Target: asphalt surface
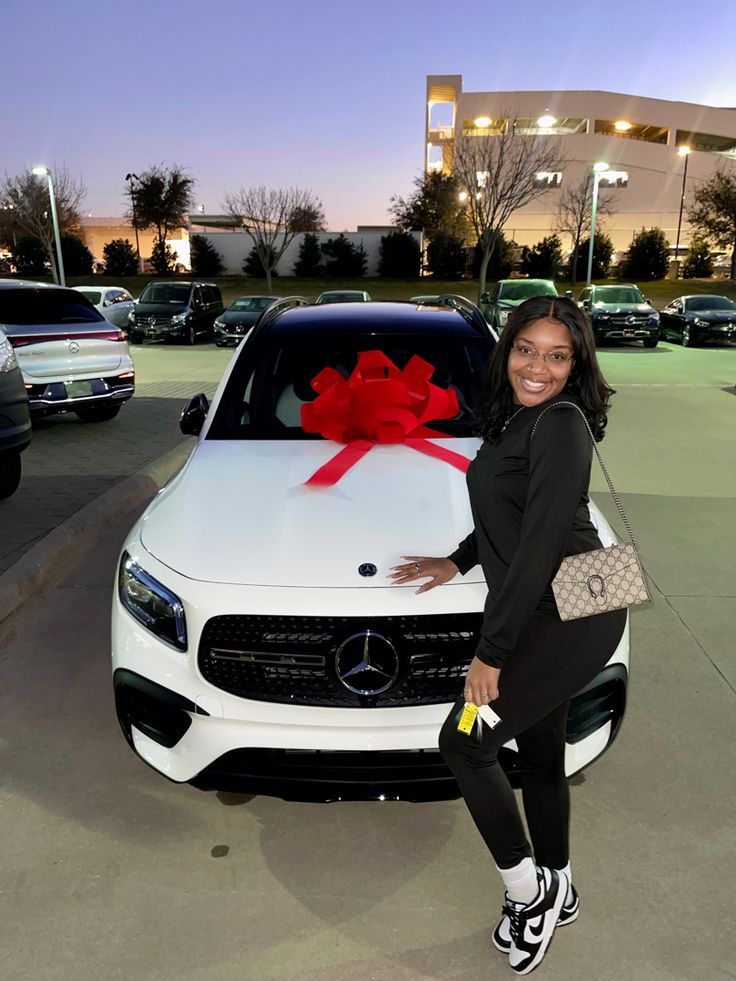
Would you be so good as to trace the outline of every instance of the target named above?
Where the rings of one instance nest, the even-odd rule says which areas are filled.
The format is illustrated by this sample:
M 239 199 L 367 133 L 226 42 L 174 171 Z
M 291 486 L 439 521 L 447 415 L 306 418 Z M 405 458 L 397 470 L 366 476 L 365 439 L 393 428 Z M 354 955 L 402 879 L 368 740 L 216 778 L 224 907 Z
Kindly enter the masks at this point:
M 513 976 L 488 938 L 502 901 L 498 880 L 462 802 L 304 805 L 267 798 L 205 793 L 169 783 L 133 756 L 116 727 L 109 675 L 109 606 L 118 548 L 136 513 L 122 513 L 93 541 L 85 541 L 65 576 L 46 586 L 0 628 L 0 799 L 6 845 L 0 892 L 0 978 L 16 981 L 463 981 Z M 582 901 L 580 920 L 557 934 L 539 975 L 551 981 L 722 981 L 733 978 L 734 941 L 729 927 L 736 891 L 726 866 L 732 852 L 736 666 L 733 562 L 736 356 L 732 350 L 685 350 L 666 344 L 652 351 L 624 349 L 601 352 L 602 369 L 618 391 L 603 451 L 641 544 L 655 602 L 633 613 L 630 702 L 621 735 L 609 753 L 573 782 L 573 871 Z M 162 403 L 161 411 L 141 413 L 138 437 L 130 440 L 131 466 L 145 460 L 154 438 L 166 449 L 179 442 L 175 423 L 183 397 L 214 384 L 229 355 L 205 348 L 142 350 L 137 359 L 142 391 L 129 408 L 132 423 L 138 400 Z M 94 479 L 122 480 L 117 449 L 106 447 L 107 463 L 92 454 Z M 52 431 L 60 462 L 52 476 L 70 473 L 59 435 L 80 428 L 71 423 Z M 594 474 L 595 500 L 614 518 L 600 474 Z M 160 418 L 161 434 L 152 434 L 151 420 Z M 29 490 L 38 479 L 28 467 Z

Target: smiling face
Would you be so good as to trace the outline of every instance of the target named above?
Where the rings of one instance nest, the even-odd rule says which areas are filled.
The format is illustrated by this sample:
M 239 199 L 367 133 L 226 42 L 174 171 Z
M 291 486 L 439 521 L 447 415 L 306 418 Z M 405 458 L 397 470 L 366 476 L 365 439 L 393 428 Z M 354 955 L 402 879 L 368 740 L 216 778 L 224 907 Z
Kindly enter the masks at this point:
M 561 393 L 566 385 L 574 363 L 572 359 L 574 352 L 572 335 L 568 327 L 557 321 L 547 318 L 543 318 L 522 326 L 514 338 L 507 364 L 507 376 L 513 391 L 514 402 L 527 407 L 534 407 Z

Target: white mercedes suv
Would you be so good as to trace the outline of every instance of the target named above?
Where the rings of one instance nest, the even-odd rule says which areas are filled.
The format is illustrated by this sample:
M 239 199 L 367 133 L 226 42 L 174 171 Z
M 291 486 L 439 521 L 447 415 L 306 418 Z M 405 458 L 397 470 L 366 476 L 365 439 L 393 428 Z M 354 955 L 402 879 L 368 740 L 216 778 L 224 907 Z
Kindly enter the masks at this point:
M 113 601 L 112 656 L 116 712 L 128 743 L 145 762 L 171 780 L 208 788 L 272 794 L 288 799 L 439 799 L 459 795 L 437 749 L 438 730 L 460 690 L 473 652 L 487 590 L 480 567 L 424 594 L 388 583 L 388 571 L 405 554 L 450 554 L 472 526 L 463 467 L 479 446 L 470 424 L 495 338 L 476 306 L 457 299 L 440 306 L 380 302 L 306 307 L 289 298 L 270 307 L 233 356 L 212 403 L 196 395 L 182 413 L 182 429 L 199 439 L 185 466 L 156 497 L 125 540 Z M 565 766 L 573 774 L 599 756 L 613 740 L 623 716 L 627 690 L 629 629 L 607 667 L 571 702 Z M 616 539 L 593 504 L 590 513 L 606 545 Z M 504 749 L 502 763 L 514 780 L 518 757 L 513 742 Z M 383 379 L 383 401 L 366 396 L 366 378 Z M 371 429 L 379 441 L 359 438 Z

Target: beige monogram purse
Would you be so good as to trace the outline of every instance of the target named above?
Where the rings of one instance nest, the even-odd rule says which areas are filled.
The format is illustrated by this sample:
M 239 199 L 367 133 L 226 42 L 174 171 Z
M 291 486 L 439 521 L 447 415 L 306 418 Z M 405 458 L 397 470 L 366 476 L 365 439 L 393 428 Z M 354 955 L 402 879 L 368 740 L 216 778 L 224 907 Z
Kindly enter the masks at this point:
M 593 447 L 630 540 L 628 544 L 620 544 L 593 550 L 564 558 L 551 584 L 560 619 L 566 621 L 651 602 L 632 530 L 595 441 L 587 419 L 579 406 L 572 402 L 559 402 L 540 413 L 531 432 L 530 440 L 542 415 L 560 405 L 575 407 L 582 416 L 591 438 Z

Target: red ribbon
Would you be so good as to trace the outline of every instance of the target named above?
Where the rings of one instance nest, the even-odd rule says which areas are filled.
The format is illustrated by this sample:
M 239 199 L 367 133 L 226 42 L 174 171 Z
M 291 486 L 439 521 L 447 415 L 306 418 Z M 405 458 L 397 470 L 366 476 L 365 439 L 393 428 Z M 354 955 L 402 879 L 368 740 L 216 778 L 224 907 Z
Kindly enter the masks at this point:
M 302 427 L 306 432 L 319 433 L 326 438 L 347 445 L 305 481 L 307 485 L 330 486 L 335 484 L 376 444 L 404 444 L 466 472 L 470 461 L 465 457 L 428 441 L 427 437 L 446 438 L 445 434 L 428 428 L 425 423 L 457 416 L 459 409 L 456 391 L 435 386 L 429 380 L 436 369 L 430 364 L 414 354 L 402 371 L 380 350 L 359 353 L 356 368 L 347 380 L 333 368 L 324 368 L 310 383 L 319 396 L 314 402 L 304 404 L 301 409 Z

